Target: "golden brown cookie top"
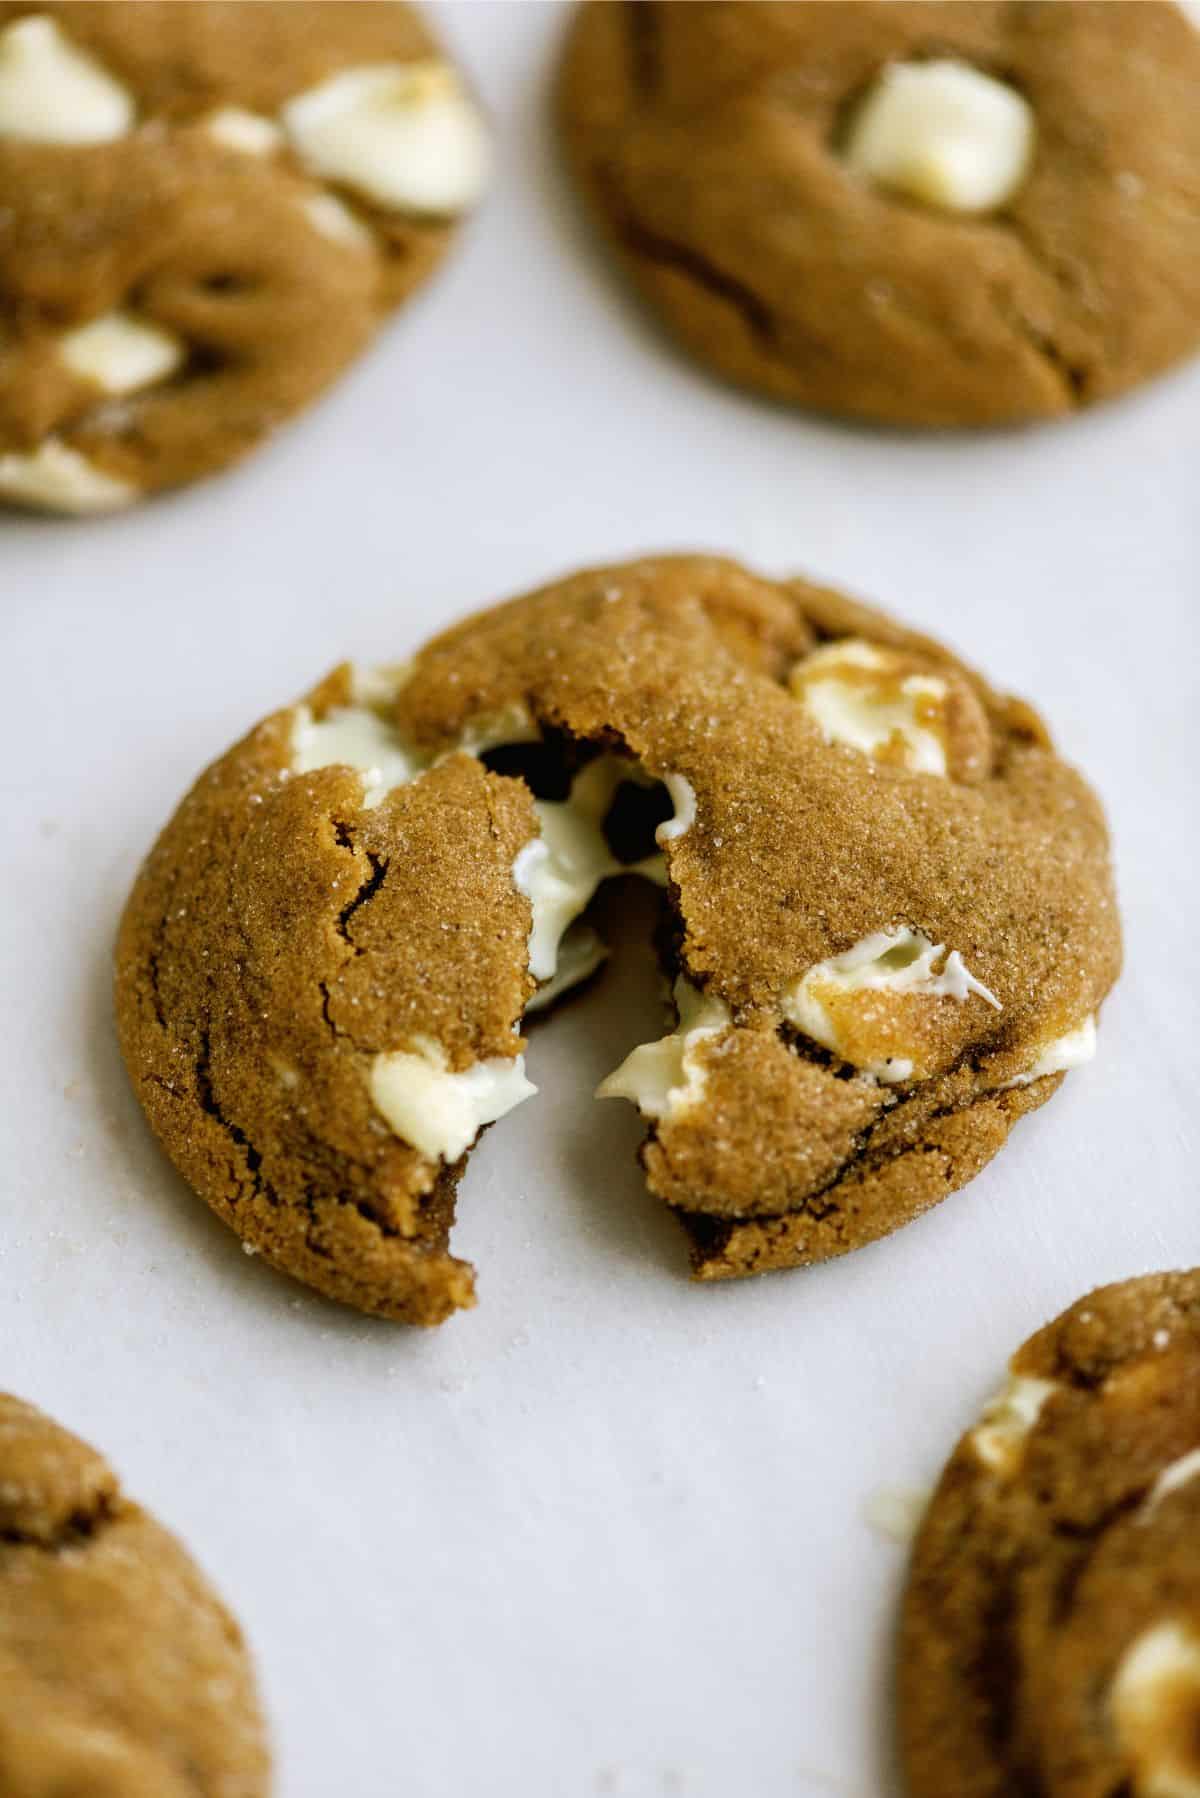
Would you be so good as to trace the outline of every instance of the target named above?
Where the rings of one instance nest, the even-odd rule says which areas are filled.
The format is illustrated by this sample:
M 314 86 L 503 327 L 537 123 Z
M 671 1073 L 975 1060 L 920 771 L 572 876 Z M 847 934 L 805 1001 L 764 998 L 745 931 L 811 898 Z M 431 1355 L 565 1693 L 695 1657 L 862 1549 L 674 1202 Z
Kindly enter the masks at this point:
M 1200 39 L 1178 8 L 1152 0 L 1110 4 L 927 3 L 923 0 L 744 0 L 617 6 L 586 0 L 573 20 L 561 73 L 560 111 L 567 150 L 593 210 L 639 287 L 693 351 L 732 379 L 802 405 L 902 424 L 995 424 L 1068 412 L 1145 379 L 1196 348 L 1200 298 L 1200 246 L 1194 201 L 1200 174 Z
M 414 9 L 382 0 L 355 5 L 138 0 L 138 4 L 0 4 L 0 496 L 61 511 L 102 511 L 229 463 L 318 393 L 362 347 L 387 308 L 405 296 L 441 258 L 458 215 L 479 197 L 487 152 L 476 106 Z
M 84 1793 L 99 1798 L 261 1798 L 269 1788 L 269 1759 L 248 1656 L 237 1625 L 177 1541 L 122 1494 L 114 1473 L 96 1452 L 21 1400 L 0 1394 L 0 1788 L 8 1798 L 50 1798 L 50 1794 Z
M 915 1798 L 962 1791 L 985 1797 L 1029 1789 L 1052 1798 L 1119 1791 L 1138 1795 L 1200 1790 L 1200 1587 L 1194 1545 L 1200 1514 L 1200 1276 L 1191 1271 L 1138 1278 L 1091 1293 L 1030 1339 L 1013 1358 L 1009 1381 L 951 1457 L 918 1538 L 904 1610 L 900 1662 L 901 1726 L 909 1784 Z
M 707 1275 L 823 1258 L 882 1235 L 971 1177 L 1012 1125 L 1095 1046 L 1095 1015 L 1120 961 L 1103 815 L 1083 780 L 1058 759 L 1030 708 L 999 696 L 941 647 L 826 589 L 762 580 L 726 560 L 681 555 L 589 571 L 468 619 L 392 670 L 337 670 L 300 705 L 271 716 L 200 778 L 155 846 L 133 891 L 118 944 L 117 1007 L 125 1058 L 143 1104 L 177 1166 L 247 1241 L 297 1276 L 362 1308 L 426 1323 L 471 1300 L 471 1273 L 447 1250 L 453 1188 L 476 1132 L 533 1094 L 522 1065 L 521 1018 L 593 971 L 604 952 L 579 919 L 600 881 L 628 871 L 666 889 L 665 971 L 675 986 L 677 1031 L 636 1052 L 601 1092 L 635 1100 L 650 1121 L 649 1183 L 704 1240 L 696 1268 Z M 773 1256 L 716 1242 L 712 1229 L 748 1223 L 789 1237 Z M 933 1138 L 950 1118 L 961 1135 L 953 1147 Z

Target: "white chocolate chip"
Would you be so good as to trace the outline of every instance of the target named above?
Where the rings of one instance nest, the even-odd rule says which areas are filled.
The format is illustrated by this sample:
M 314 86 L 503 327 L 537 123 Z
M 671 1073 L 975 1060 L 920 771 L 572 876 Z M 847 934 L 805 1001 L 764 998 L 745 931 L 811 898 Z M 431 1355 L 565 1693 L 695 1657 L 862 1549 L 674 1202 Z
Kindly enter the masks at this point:
M 526 1014 L 547 1008 L 566 992 L 590 977 L 607 958 L 609 951 L 594 930 L 576 922 L 568 928 L 559 946 L 554 974 L 540 986 L 526 1005 Z
M 1200 1448 L 1188 1452 L 1168 1465 L 1159 1475 L 1137 1514 L 1137 1520 L 1144 1523 L 1149 1522 L 1161 1503 L 1173 1492 L 1188 1484 L 1200 1474 Z
M 1044 1044 L 1029 1069 L 1005 1083 L 1006 1087 L 1022 1086 L 1049 1075 L 1074 1069 L 1085 1064 L 1095 1056 L 1097 1042 L 1097 1031 L 1095 1015 L 1089 1015 L 1074 1029 Z
M 65 145 L 105 142 L 126 134 L 133 124 L 135 112 L 132 96 L 90 56 L 73 46 L 53 19 L 43 15 L 22 16 L 0 32 L 0 138 Z
M 1200 1798 L 1200 1758 L 1196 1743 L 1195 1720 L 1200 1704 L 1200 1637 L 1180 1621 L 1166 1620 L 1142 1632 L 1121 1657 L 1108 1697 L 1116 1734 L 1134 1775 L 1129 1788 L 1140 1798 Z
M 208 133 L 225 147 L 247 155 L 263 157 L 276 153 L 285 143 L 284 132 L 273 120 L 255 112 L 235 106 L 227 106 L 214 111 L 205 122 Z
M 733 1021 L 728 1005 L 717 997 L 704 994 L 681 976 L 676 982 L 674 992 L 679 1021 L 676 1031 L 655 1042 L 640 1045 L 595 1089 L 597 1098 L 625 1098 L 635 1103 L 642 1114 L 653 1119 L 674 1119 L 695 1105 L 703 1095 L 707 1072 L 695 1053 L 702 1042 L 726 1032 Z
M 569 801 L 559 802 L 534 801 L 541 834 L 522 847 L 513 864 L 513 884 L 531 903 L 532 919 L 529 940 L 529 971 L 538 982 L 555 976 L 559 945 L 568 927 L 586 907 L 602 880 L 622 870 L 603 835 L 602 824 L 620 779 L 628 775 L 631 765 L 604 756 L 589 764 L 574 781 Z
M 783 1015 L 806 1036 L 885 1084 L 907 1081 L 917 1069 L 913 1058 L 894 1054 L 863 1056 L 847 1038 L 844 1022 L 847 998 L 861 994 L 867 997 L 850 1008 L 855 1018 L 869 1014 L 871 995 L 881 993 L 950 998 L 961 1003 L 973 992 L 1000 1010 L 1000 1000 L 968 971 L 958 951 L 945 952 L 944 945 L 933 943 L 919 931 L 905 928 L 873 933 L 843 953 L 811 967 L 780 996 Z M 940 972 L 934 966 L 945 955 Z
M 541 833 L 520 849 L 513 865 L 513 885 L 530 901 L 532 917 L 529 944 L 529 972 L 540 982 L 553 980 L 557 972 L 559 947 L 568 928 L 583 911 L 604 878 L 629 872 L 657 880 L 661 856 L 652 856 L 637 864 L 622 864 L 613 856 L 602 827 L 619 785 L 642 778 L 638 763 L 618 756 L 602 756 L 588 764 L 575 779 L 567 802 L 534 801 Z
M 1036 126 L 1033 111 L 1020 92 L 960 61 L 943 59 L 888 65 L 856 109 L 843 150 L 845 162 L 854 174 L 933 206 L 960 213 L 975 213 L 1001 206 L 1013 198 L 1029 172 L 1035 148 Z
M 383 1053 L 374 1058 L 369 1079 L 372 1102 L 398 1137 L 430 1159 L 457 1160 L 472 1143 L 484 1125 L 495 1121 L 538 1091 L 525 1075 L 523 1056 L 490 1058 L 458 1072 L 450 1072 L 444 1049 L 428 1038 L 415 1038 L 412 1051 Z
M 681 836 L 694 825 L 696 814 L 696 795 L 691 783 L 682 775 L 667 772 L 662 778 L 673 807 L 673 816 L 659 825 L 655 833 L 655 840 L 660 846 Z
M 903 671 L 904 659 L 896 653 L 853 638 L 823 646 L 794 666 L 789 679 L 790 688 L 820 728 L 827 742 L 845 745 L 916 772 L 945 776 L 947 769 L 947 682 L 935 676 Z
M 329 766 L 343 765 L 355 769 L 363 776 L 363 808 L 376 807 L 389 791 L 414 779 L 424 766 L 414 752 L 404 746 L 394 728 L 376 712 L 363 706 L 333 707 L 320 721 L 314 720 L 310 708 L 301 705 L 294 710 L 291 738 L 291 769 L 297 773 L 307 773 Z
M 363 223 L 336 195 L 329 193 L 316 193 L 306 197 L 302 203 L 306 215 L 313 226 L 321 235 L 346 246 L 361 250 L 368 250 L 374 247 L 374 239 L 371 232 Z
M 977 1456 L 991 1470 L 1005 1474 L 1013 1472 L 1018 1464 L 1025 1439 L 1034 1426 L 1045 1402 L 1058 1388 L 1055 1382 L 1028 1376 L 1010 1375 L 1005 1385 L 986 1405 L 970 1438 Z
M 122 395 L 139 390 L 169 377 L 183 362 L 186 348 L 178 338 L 163 328 L 123 311 L 112 311 L 60 337 L 59 355 L 73 373 L 111 395 Z
M 930 1489 L 884 1485 L 869 1494 L 863 1505 L 863 1519 L 875 1534 L 902 1546 L 909 1546 L 915 1538 L 928 1507 L 931 1495 Z
M 12 453 L 0 455 L 0 496 L 31 508 L 84 516 L 118 510 L 136 501 L 139 491 L 132 484 L 99 470 L 77 451 L 51 437 L 30 454 Z
M 311 172 L 347 185 L 384 208 L 433 215 L 454 215 L 473 205 L 483 192 L 488 170 L 488 144 L 480 116 L 452 68 L 435 60 L 407 64 L 389 63 L 345 69 L 293 99 L 282 109 L 282 122 L 294 148 Z

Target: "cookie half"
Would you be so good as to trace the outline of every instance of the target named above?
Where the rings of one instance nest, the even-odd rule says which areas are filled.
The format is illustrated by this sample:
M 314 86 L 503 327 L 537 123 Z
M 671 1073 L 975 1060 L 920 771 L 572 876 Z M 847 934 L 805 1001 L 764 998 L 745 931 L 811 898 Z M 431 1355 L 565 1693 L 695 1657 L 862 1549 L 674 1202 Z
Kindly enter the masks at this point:
M 1031 1338 L 1013 1357 L 1009 1381 L 954 1450 L 918 1536 L 903 1612 L 899 1666 L 900 1721 L 908 1788 L 914 1798 L 1009 1798 L 1015 1791 L 1060 1798 L 1177 1798 L 1200 1791 L 1200 1569 L 1195 1548 L 1200 1521 L 1200 1274 L 1191 1271 L 1143 1277 L 1092 1292 Z
M 293 0 L 73 3 L 0 4 L 0 500 L 59 512 L 91 513 L 114 509 L 231 464 L 315 397 L 365 345 L 384 316 L 431 273 L 485 182 L 487 147 L 477 107 L 416 11 L 390 0 L 362 0 L 354 6 Z
M 593 215 L 640 291 L 694 355 L 724 376 L 782 400 L 836 414 L 917 426 L 994 425 L 1066 414 L 1139 383 L 1194 351 L 1200 338 L 1200 38 L 1177 7 L 1160 3 L 968 4 L 899 0 L 610 4 L 585 0 L 570 28 L 560 75 L 559 108 L 565 150 Z
M 269 1755 L 249 1657 L 238 1625 L 179 1543 L 121 1492 L 117 1478 L 99 1454 L 28 1404 L 0 1393 L 0 1788 L 7 1798 L 84 1794 L 89 1798 L 263 1798 L 269 1788 Z
M 595 970 L 602 953 L 581 915 L 603 879 L 636 873 L 664 888 L 662 958 L 671 991 L 664 1040 L 638 1048 L 600 1091 L 637 1102 L 651 1131 L 642 1156 L 649 1185 L 687 1229 L 696 1276 L 712 1280 L 824 1260 L 892 1231 L 963 1184 L 1094 1047 L 1098 1008 L 1119 968 L 1120 942 L 1103 814 L 1085 782 L 1058 758 L 1031 708 L 998 695 L 946 650 L 870 609 L 802 581 L 769 582 L 714 557 L 671 557 L 588 571 L 469 619 L 393 670 L 338 670 L 301 702 L 273 714 L 202 775 L 150 853 L 126 909 L 117 949 L 116 1008 L 125 1061 L 147 1116 L 183 1175 L 251 1245 L 308 1284 L 366 1310 L 428 1324 L 473 1301 L 473 1272 L 448 1252 L 454 1189 L 477 1131 L 531 1096 L 519 1033 L 523 1015 Z

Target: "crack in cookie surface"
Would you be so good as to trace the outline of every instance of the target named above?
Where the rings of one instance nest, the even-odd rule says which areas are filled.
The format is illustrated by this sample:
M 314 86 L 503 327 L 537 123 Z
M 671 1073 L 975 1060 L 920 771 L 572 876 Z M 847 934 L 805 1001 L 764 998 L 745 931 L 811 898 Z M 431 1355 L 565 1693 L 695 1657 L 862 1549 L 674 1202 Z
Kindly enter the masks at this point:
M 1104 820 L 1084 782 L 1055 756 L 1029 708 L 998 696 L 941 648 L 850 602 L 801 582 L 772 584 L 718 559 L 679 556 L 588 572 L 470 619 L 427 645 L 399 678 L 365 683 L 344 669 L 237 745 L 198 782 L 155 847 L 129 902 L 118 952 L 117 1006 L 126 1061 L 150 1119 L 189 1181 L 267 1258 L 337 1297 L 395 1318 L 434 1323 L 471 1298 L 471 1272 L 448 1252 L 454 1188 L 477 1130 L 533 1093 L 523 1071 L 522 1014 L 596 971 L 604 950 L 579 919 L 600 880 L 635 871 L 665 884 L 664 972 L 681 983 L 682 1032 L 636 1054 L 607 1091 L 639 1101 L 652 1126 L 642 1155 L 649 1185 L 690 1232 L 698 1277 L 722 1277 L 822 1259 L 883 1235 L 967 1181 L 1095 1043 L 1089 1026 L 1120 962 Z M 831 731 L 787 680 L 822 644 L 869 644 L 895 679 L 935 681 L 943 772 L 892 754 L 892 731 Z

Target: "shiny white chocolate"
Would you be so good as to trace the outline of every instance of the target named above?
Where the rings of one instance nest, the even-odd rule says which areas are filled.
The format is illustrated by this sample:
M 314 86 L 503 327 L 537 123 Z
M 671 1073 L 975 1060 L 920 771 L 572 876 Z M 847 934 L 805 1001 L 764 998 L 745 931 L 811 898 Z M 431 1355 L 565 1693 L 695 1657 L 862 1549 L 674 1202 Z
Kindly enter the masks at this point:
M 675 983 L 674 993 L 679 1022 L 674 1032 L 654 1042 L 640 1045 L 595 1089 L 597 1098 L 621 1098 L 631 1100 L 643 1115 L 653 1119 L 674 1119 L 695 1105 L 702 1097 L 708 1076 L 696 1052 L 702 1043 L 727 1031 L 733 1020 L 728 1006 L 717 997 L 705 995 L 682 976 Z
M 225 147 L 247 155 L 263 157 L 276 153 L 285 143 L 284 132 L 272 119 L 249 110 L 234 106 L 227 106 L 214 111 L 205 122 L 208 133 Z
M 1044 1044 L 1029 1069 L 1005 1083 L 1007 1087 L 1024 1086 L 1037 1079 L 1060 1072 L 1070 1071 L 1089 1062 L 1095 1055 L 1097 1043 L 1097 1028 L 1095 1016 L 1090 1014 L 1074 1029 Z
M 1110 1714 L 1120 1746 L 1134 1773 L 1129 1787 L 1140 1798 L 1200 1798 L 1200 1755 L 1196 1747 L 1195 1717 L 1200 1711 L 1200 1638 L 1182 1622 L 1168 1619 L 1142 1632 L 1121 1657 L 1109 1693 Z
M 696 814 L 696 794 L 690 782 L 683 775 L 667 772 L 662 778 L 673 807 L 673 816 L 658 826 L 655 833 L 655 840 L 660 846 L 681 836 L 694 825 Z
M 444 1049 L 428 1038 L 416 1038 L 410 1051 L 381 1053 L 374 1058 L 370 1074 L 370 1099 L 397 1136 L 428 1158 L 452 1162 L 468 1149 L 484 1125 L 495 1121 L 538 1091 L 525 1075 L 523 1056 L 486 1059 L 456 1073 L 449 1069 Z
M 559 945 L 554 975 L 540 985 L 526 1005 L 526 1014 L 545 1009 L 557 1001 L 563 994 L 590 977 L 607 959 L 609 951 L 595 931 L 577 922 L 567 930 Z
M 333 241 L 358 250 L 372 249 L 375 242 L 370 231 L 336 195 L 329 193 L 316 193 L 306 197 L 302 203 L 303 209 L 310 222 L 319 233 Z
M 1046 1401 L 1058 1389 L 1056 1382 L 1020 1375 L 1010 1375 L 1005 1385 L 986 1405 L 969 1439 L 978 1457 L 991 1470 L 1007 1474 L 1013 1471 L 1018 1463 L 1025 1439 L 1034 1426 Z
M 944 776 L 948 770 L 944 736 L 929 724 L 932 707 L 944 729 L 944 709 L 949 691 L 946 682 L 935 676 L 911 673 L 896 679 L 897 655 L 853 638 L 823 646 L 792 668 L 790 688 L 820 729 L 827 742 L 848 746 L 870 756 L 886 746 L 899 746 L 899 764 L 912 771 Z M 877 680 L 863 680 L 862 670 L 879 675 Z
M 556 977 L 559 947 L 568 928 L 586 907 L 603 879 L 628 872 L 656 879 L 660 857 L 654 856 L 634 865 L 621 864 L 613 855 L 602 830 L 604 821 L 621 782 L 638 779 L 638 764 L 618 756 L 602 756 L 587 765 L 575 779 L 568 801 L 534 801 L 541 834 L 522 847 L 513 863 L 513 885 L 530 901 L 529 970 L 536 980 L 543 983 Z
M 59 356 L 72 373 L 110 395 L 122 395 L 141 390 L 171 376 L 185 360 L 185 345 L 170 331 L 128 312 L 118 310 L 100 316 L 59 338 Z
M 1200 1447 L 1188 1452 L 1171 1463 L 1159 1474 L 1137 1513 L 1137 1521 L 1149 1522 L 1160 1505 L 1173 1492 L 1185 1486 L 1200 1475 Z
M 0 454 L 0 497 L 32 508 L 81 516 L 101 514 L 127 507 L 138 498 L 138 489 L 128 482 L 100 471 L 78 452 L 54 438 L 48 438 L 34 452 Z
M 291 100 L 282 110 L 282 123 L 294 149 L 311 172 L 350 187 L 383 208 L 428 215 L 454 215 L 474 205 L 485 188 L 489 161 L 488 143 L 480 115 L 451 67 L 431 60 L 406 64 L 389 63 L 345 69 Z
M 848 950 L 808 969 L 781 997 L 782 1013 L 798 1030 L 846 1061 L 852 1058 L 826 1003 L 827 998 L 859 993 L 887 992 L 950 998 L 961 1003 L 973 992 L 1000 1010 L 1000 1001 L 969 972 L 957 950 L 946 954 L 944 945 L 933 943 L 919 931 L 905 928 L 873 933 Z M 894 1057 L 867 1061 L 862 1070 L 884 1083 L 897 1083 L 910 1078 L 915 1068 L 911 1060 Z M 934 972 L 935 964 L 946 955 L 940 971 Z
M 375 808 L 390 791 L 411 781 L 425 766 L 413 751 L 403 745 L 394 727 L 376 712 L 362 705 L 335 707 L 316 721 L 307 705 L 294 708 L 291 742 L 291 769 L 297 773 L 308 773 L 328 766 L 345 765 L 359 772 L 363 778 L 363 808 Z
M 1030 172 L 1036 143 L 1036 122 L 1031 108 L 1020 92 L 968 65 L 952 59 L 888 64 L 855 111 L 842 152 L 850 172 L 911 198 L 954 213 L 976 213 L 1002 206 L 1014 197 Z
M 26 15 L 0 31 L 0 137 L 59 145 L 88 144 L 112 140 L 126 134 L 134 124 L 135 108 L 131 94 L 92 57 L 74 46 L 52 18 L 44 15 Z

